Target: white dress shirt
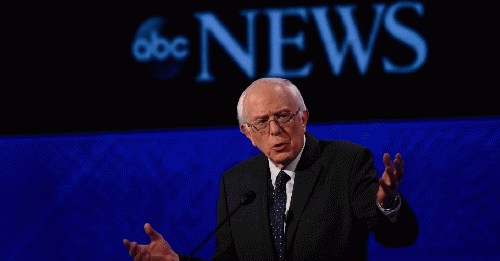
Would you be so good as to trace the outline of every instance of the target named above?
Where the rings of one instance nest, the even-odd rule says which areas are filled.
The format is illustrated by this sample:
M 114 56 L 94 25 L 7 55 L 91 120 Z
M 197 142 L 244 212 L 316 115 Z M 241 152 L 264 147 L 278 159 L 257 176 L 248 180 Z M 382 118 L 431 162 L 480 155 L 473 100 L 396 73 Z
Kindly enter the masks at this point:
M 301 150 L 297 157 L 288 165 L 283 169 L 282 170 L 287 174 L 290 176 L 290 180 L 286 183 L 286 192 L 287 198 L 286 205 L 286 209 L 285 213 L 288 214 L 288 212 L 290 205 L 293 189 L 295 174 L 295 170 L 298 163 L 300 159 L 305 146 L 305 135 L 304 138 L 304 145 L 303 145 Z M 275 183 L 277 176 L 281 170 L 277 167 L 268 159 L 270 172 L 271 172 L 271 178 L 274 189 L 275 187 Z
M 286 193 L 287 197 L 286 206 L 286 216 L 288 215 L 288 211 L 290 207 L 291 197 L 292 197 L 295 175 L 295 170 L 303 152 L 305 146 L 306 138 L 304 134 L 304 143 L 301 150 L 296 158 L 288 165 L 284 169 L 280 169 L 276 166 L 268 158 L 269 168 L 270 169 L 272 184 L 275 189 L 275 182 L 278 174 L 282 170 L 290 176 L 290 180 L 286 183 Z M 401 200 L 399 200 L 398 205 L 394 209 L 388 210 L 383 209 L 377 201 L 376 203 L 380 210 L 389 218 L 391 222 L 395 222 L 397 218 L 397 214 L 400 208 L 401 204 Z M 284 232 L 285 230 L 286 224 L 285 222 L 284 227 Z M 286 217 L 284 221 L 286 222 Z

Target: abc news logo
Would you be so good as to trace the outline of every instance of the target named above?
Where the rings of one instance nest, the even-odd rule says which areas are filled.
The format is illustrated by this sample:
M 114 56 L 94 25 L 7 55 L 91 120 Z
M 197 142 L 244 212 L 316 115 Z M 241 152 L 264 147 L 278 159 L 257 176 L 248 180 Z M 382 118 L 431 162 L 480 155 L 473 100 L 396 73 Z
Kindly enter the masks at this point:
M 210 72 L 210 62 L 209 37 L 221 47 L 244 74 L 250 79 L 256 79 L 256 21 L 256 15 L 261 14 L 268 16 L 269 46 L 268 72 L 264 75 L 287 78 L 301 78 L 309 76 L 313 67 L 313 61 L 308 61 L 300 67 L 292 68 L 285 67 L 284 50 L 291 47 L 303 51 L 305 47 L 306 39 L 304 32 L 300 31 L 294 36 L 283 35 L 283 27 L 284 19 L 288 17 L 297 17 L 306 22 L 311 19 L 316 27 L 319 38 L 322 43 L 324 52 L 329 64 L 332 75 L 337 76 L 341 74 L 346 60 L 351 53 L 359 73 L 363 75 L 368 71 L 377 37 L 383 27 L 389 36 L 413 51 L 415 59 L 411 62 L 403 65 L 394 63 L 388 56 L 382 55 L 380 62 L 385 73 L 407 74 L 415 71 L 423 66 L 427 58 L 427 43 L 421 34 L 400 21 L 397 16 L 402 9 L 408 9 L 413 11 L 421 18 L 424 13 L 423 4 L 418 2 L 395 2 L 388 5 L 382 3 L 372 4 L 374 14 L 370 32 L 366 37 L 361 36 L 357 25 L 355 13 L 356 5 L 339 5 L 331 7 L 296 7 L 242 10 L 240 14 L 246 19 L 246 27 L 240 30 L 246 30 L 246 42 L 240 42 L 229 29 L 225 27 L 216 15 L 211 12 L 195 12 L 194 16 L 200 24 L 200 39 L 196 39 L 200 43 L 199 64 L 199 72 L 195 79 L 199 82 L 209 82 L 214 81 L 216 77 Z M 132 55 L 137 62 L 155 62 L 164 64 L 171 59 L 178 66 L 165 69 L 179 73 L 181 64 L 189 54 L 189 39 L 181 35 L 170 38 L 160 35 L 162 24 L 161 18 L 153 17 L 145 21 L 138 30 L 131 49 Z M 337 14 L 344 30 L 344 38 L 339 42 L 331 25 L 331 10 Z
M 184 59 L 188 56 L 189 52 L 188 46 L 189 40 L 183 36 L 176 36 L 170 42 L 166 37 L 158 36 L 158 31 L 154 30 L 151 30 L 150 35 L 150 40 L 143 38 L 139 38 L 135 40 L 132 46 L 132 53 L 135 59 L 140 62 L 147 62 L 155 59 L 159 61 L 163 61 L 168 59 L 171 57 L 178 60 Z

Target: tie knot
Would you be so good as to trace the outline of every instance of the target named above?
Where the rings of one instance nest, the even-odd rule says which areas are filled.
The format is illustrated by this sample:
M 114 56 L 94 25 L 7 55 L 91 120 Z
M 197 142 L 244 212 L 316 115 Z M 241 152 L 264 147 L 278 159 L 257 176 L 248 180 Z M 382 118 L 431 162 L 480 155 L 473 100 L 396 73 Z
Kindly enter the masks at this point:
M 291 179 L 290 176 L 283 171 L 280 171 L 276 179 L 276 180 L 275 184 L 277 189 L 286 189 L 286 183 Z

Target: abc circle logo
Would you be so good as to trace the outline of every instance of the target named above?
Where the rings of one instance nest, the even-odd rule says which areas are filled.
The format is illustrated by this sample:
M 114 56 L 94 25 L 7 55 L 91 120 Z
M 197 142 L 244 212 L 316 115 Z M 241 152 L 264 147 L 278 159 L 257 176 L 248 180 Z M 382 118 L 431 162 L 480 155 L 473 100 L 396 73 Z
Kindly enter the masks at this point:
M 135 40 L 132 46 L 132 53 L 134 57 L 137 61 L 145 62 L 150 61 L 153 57 L 157 60 L 162 61 L 167 60 L 171 56 L 176 59 L 179 60 L 186 58 L 188 56 L 189 52 L 188 48 L 189 40 L 183 36 L 176 36 L 170 41 L 166 38 L 158 35 L 157 31 L 153 30 L 150 34 L 150 41 L 144 38 L 139 38 Z
M 135 60 L 139 62 L 148 62 L 153 61 L 160 62 L 164 62 L 171 58 L 177 61 L 183 61 L 189 54 L 189 40 L 185 37 L 181 35 L 178 35 L 170 39 L 168 37 L 160 35 L 167 24 L 167 19 L 160 16 L 154 16 L 143 21 L 137 30 L 131 46 L 131 53 Z

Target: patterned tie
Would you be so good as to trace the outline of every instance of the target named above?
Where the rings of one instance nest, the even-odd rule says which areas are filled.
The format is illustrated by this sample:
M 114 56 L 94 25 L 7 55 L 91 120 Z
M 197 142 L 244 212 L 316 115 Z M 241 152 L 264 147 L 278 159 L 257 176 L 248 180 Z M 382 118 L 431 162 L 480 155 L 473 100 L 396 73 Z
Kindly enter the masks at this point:
M 280 261 L 284 260 L 284 216 L 285 214 L 287 197 L 286 192 L 286 184 L 290 179 L 289 175 L 287 175 L 284 171 L 280 171 L 276 179 L 274 192 L 273 193 L 273 203 L 271 209 L 271 224 L 275 243 L 278 255 Z

